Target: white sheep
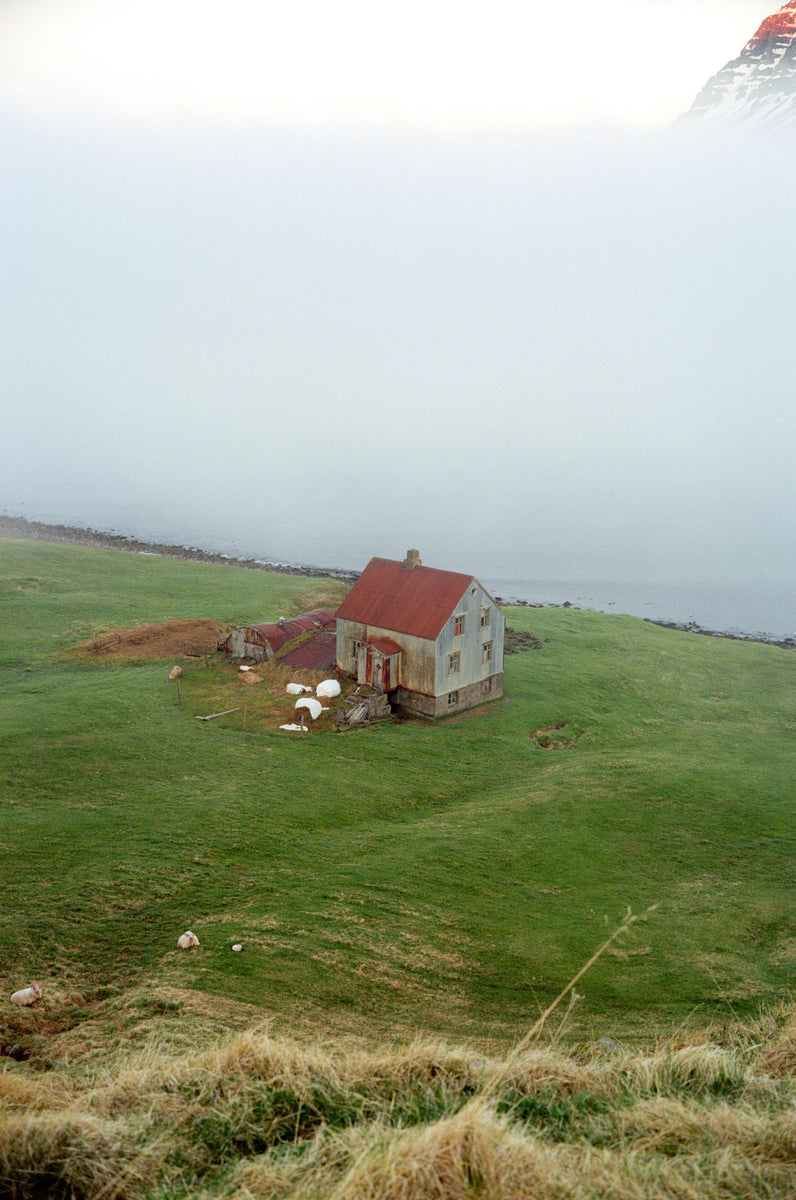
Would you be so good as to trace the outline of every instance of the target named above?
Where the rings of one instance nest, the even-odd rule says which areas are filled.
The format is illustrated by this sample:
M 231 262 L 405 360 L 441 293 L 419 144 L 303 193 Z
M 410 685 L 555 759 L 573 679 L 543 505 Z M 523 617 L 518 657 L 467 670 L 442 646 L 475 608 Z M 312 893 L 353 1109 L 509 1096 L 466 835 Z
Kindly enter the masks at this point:
M 31 1006 L 38 1002 L 42 996 L 42 991 L 39 985 L 35 984 L 26 988 L 16 991 L 10 998 L 11 1003 L 21 1006 Z
M 178 948 L 183 949 L 191 949 L 200 945 L 199 939 L 192 931 L 188 930 L 179 937 L 177 941 Z

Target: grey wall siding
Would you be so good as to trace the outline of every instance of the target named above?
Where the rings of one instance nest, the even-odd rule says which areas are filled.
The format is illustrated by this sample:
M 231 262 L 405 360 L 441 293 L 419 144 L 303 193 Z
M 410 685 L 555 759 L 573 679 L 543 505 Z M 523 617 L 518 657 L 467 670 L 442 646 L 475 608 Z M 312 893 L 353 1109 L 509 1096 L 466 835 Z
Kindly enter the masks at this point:
M 233 657 L 249 658 L 259 663 L 266 661 L 271 657 L 272 653 L 270 646 L 263 639 L 256 629 L 249 627 L 240 627 L 231 633 L 228 640 L 229 654 Z
M 360 643 L 365 643 L 367 639 L 367 627 L 362 623 L 338 619 L 336 626 L 336 662 L 340 670 L 356 678 L 358 674 L 358 663 L 353 654 L 352 649 L 355 640 Z
M 354 639 L 363 644 L 386 637 L 401 646 L 404 651 L 400 667 L 401 685 L 406 689 L 430 695 L 434 694 L 436 660 L 434 642 L 379 627 L 338 619 L 336 634 L 336 658 L 339 669 L 363 682 L 365 677 L 364 654 L 360 656 L 360 661 L 356 662 L 351 651 Z
M 238 628 L 231 633 L 228 640 L 229 652 L 232 657 L 243 657 L 246 652 L 245 647 L 245 628 Z
M 462 691 L 503 671 L 505 618 L 499 608 L 481 585 L 474 580 L 462 597 L 459 605 L 446 623 L 436 642 L 436 665 L 434 695 L 440 696 L 454 690 Z M 462 614 L 466 620 L 463 635 L 455 634 L 456 617 Z M 449 669 L 450 655 L 459 653 L 459 670 L 452 674 Z M 492 655 L 490 660 L 484 661 L 483 645 L 492 642 Z M 488 610 L 488 625 L 481 627 L 481 613 Z

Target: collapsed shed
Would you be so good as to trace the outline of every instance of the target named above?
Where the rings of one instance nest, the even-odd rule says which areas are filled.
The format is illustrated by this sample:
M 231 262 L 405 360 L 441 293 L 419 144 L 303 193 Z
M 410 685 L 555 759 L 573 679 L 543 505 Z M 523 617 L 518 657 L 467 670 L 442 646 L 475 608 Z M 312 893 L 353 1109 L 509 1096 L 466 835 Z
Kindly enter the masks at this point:
M 281 618 L 276 622 L 245 625 L 234 630 L 218 646 L 229 657 L 250 659 L 258 663 L 269 660 L 288 643 L 310 633 L 334 633 L 336 622 L 334 610 L 326 608 L 318 608 L 290 619 Z

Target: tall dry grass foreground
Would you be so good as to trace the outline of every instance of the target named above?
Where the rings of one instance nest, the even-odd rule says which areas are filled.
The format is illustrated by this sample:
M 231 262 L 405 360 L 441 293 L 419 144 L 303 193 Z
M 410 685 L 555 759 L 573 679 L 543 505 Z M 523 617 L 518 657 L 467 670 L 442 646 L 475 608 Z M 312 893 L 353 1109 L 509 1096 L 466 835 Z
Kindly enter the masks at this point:
M 301 1044 L 256 1028 L 193 1055 L 150 1048 L 135 1057 L 117 1055 L 98 1065 L 85 1057 L 37 1075 L 28 1064 L 4 1059 L 0 1074 L 0 1196 L 15 1200 L 337 1200 L 648 1200 L 655 1197 L 677 1200 L 791 1200 L 796 1193 L 796 1009 L 785 1005 L 752 1021 L 675 1037 L 642 1053 L 607 1041 L 562 1046 L 558 1029 L 549 1030 L 553 1003 L 508 1056 L 493 1056 L 435 1041 L 375 1050 L 335 1043 Z M 637 920 L 630 915 L 601 948 L 600 954 Z
M 15 1089 L 16 1063 L 0 1074 L 0 1194 L 18 1200 L 68 1197 L 77 1200 L 152 1200 L 156 1197 L 319 1200 L 579 1200 L 663 1197 L 726 1200 L 730 1197 L 790 1199 L 796 1192 L 796 1095 L 791 1064 L 786 1075 L 777 1077 L 765 1068 L 772 1047 L 759 1041 L 761 1027 L 735 1027 L 693 1042 L 667 1044 L 649 1053 L 618 1053 L 593 1046 L 575 1050 L 537 1046 L 507 1062 L 433 1042 L 385 1052 L 301 1045 L 253 1030 L 210 1052 L 171 1060 L 130 1061 L 103 1069 L 92 1081 L 42 1076 L 32 1088 Z M 471 1102 L 497 1078 L 488 1103 Z M 780 1017 L 772 1046 L 787 1022 Z

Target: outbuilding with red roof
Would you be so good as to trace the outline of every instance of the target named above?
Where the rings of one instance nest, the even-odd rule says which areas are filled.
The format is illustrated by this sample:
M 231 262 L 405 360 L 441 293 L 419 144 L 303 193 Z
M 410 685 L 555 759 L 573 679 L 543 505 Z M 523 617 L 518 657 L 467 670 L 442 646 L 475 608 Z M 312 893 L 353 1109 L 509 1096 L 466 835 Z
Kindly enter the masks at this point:
M 285 645 L 309 633 L 333 632 L 335 627 L 335 613 L 327 608 L 318 608 L 287 620 L 280 618 L 277 622 L 253 624 L 240 627 L 232 632 L 220 646 L 225 653 L 233 657 L 247 658 L 257 662 L 267 661 Z
M 505 618 L 492 597 L 473 576 L 424 566 L 416 550 L 410 550 L 402 562 L 380 558 L 371 560 L 337 611 L 337 668 L 387 695 L 396 706 L 436 718 L 466 709 L 502 695 Z

